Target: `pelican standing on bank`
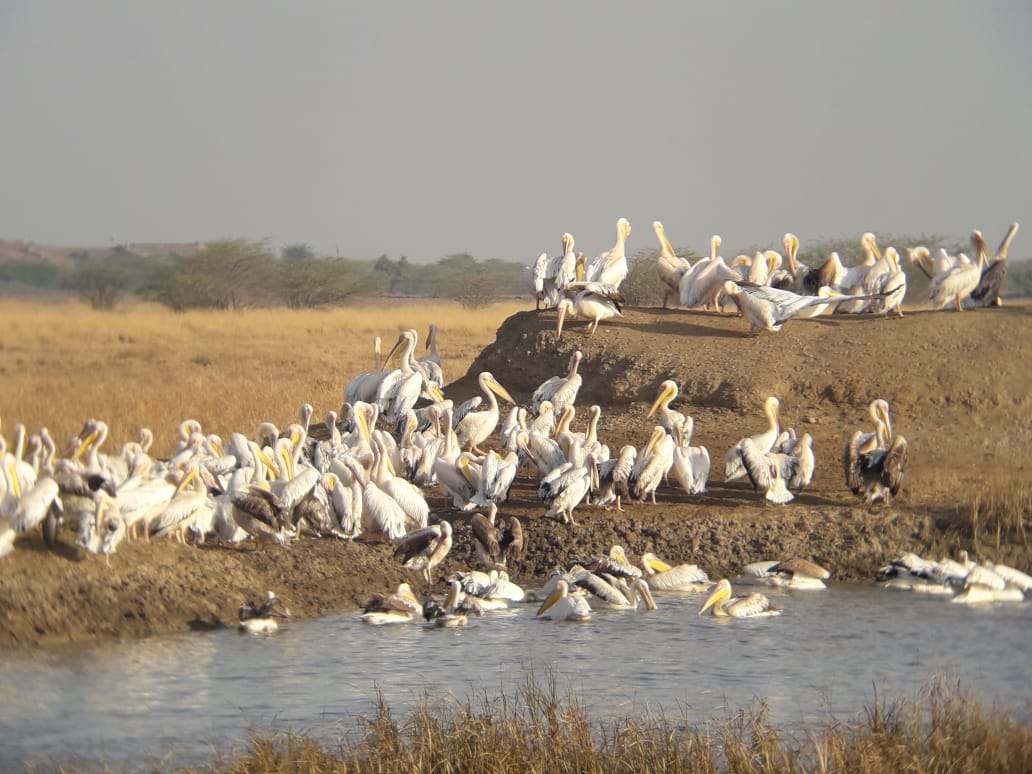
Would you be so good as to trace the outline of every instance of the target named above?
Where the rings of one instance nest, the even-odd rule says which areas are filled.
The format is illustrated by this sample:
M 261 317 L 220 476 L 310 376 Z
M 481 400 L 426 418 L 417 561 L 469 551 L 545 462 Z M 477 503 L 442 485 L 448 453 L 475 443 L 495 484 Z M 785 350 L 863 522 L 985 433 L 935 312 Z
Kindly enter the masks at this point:
M 856 431 L 844 450 L 843 463 L 847 487 L 855 494 L 863 494 L 866 504 L 870 506 L 880 501 L 888 504 L 901 488 L 908 452 L 906 437 L 894 435 L 887 401 L 877 400 L 870 405 L 875 424 L 874 434 Z
M 531 409 L 534 414 L 539 413 L 541 404 L 546 400 L 551 402 L 554 413 L 561 414 L 567 406 L 573 406 L 584 378 L 578 372 L 578 367 L 583 357 L 582 351 L 577 350 L 571 355 L 567 374 L 563 376 L 554 375 L 537 387 L 531 398 Z
M 680 283 L 682 278 L 691 268 L 691 263 L 686 259 L 677 255 L 665 233 L 663 224 L 659 221 L 654 221 L 653 226 L 659 245 L 659 252 L 657 258 L 657 268 L 659 276 L 664 288 L 663 302 L 662 307 L 666 309 L 669 300 L 673 299 L 675 307 L 680 301 Z
M 478 383 L 488 403 L 488 407 L 483 410 L 469 412 L 456 423 L 454 429 L 460 448 L 471 450 L 474 454 L 481 455 L 486 454 L 479 446 L 486 441 L 496 429 L 500 418 L 500 412 L 496 395 L 515 405 L 515 401 L 508 392 L 495 378 L 490 372 L 484 371 L 478 376 Z
M 558 304 L 557 327 L 557 339 L 561 338 L 564 322 L 567 315 L 592 321 L 588 331 L 589 335 L 593 335 L 600 321 L 622 316 L 621 305 L 625 302 L 623 297 L 615 287 L 592 282 L 587 283 L 575 283 L 567 288 L 568 294 L 574 292 L 572 299 L 569 295 Z
M 764 452 L 770 451 L 776 442 L 780 433 L 779 414 L 780 401 L 774 396 L 769 396 L 764 403 L 764 413 L 768 420 L 768 428 L 761 433 L 748 437 L 758 449 Z M 742 445 L 746 439 L 742 439 L 729 450 L 725 457 L 725 482 L 729 482 L 746 475 L 742 453 Z
M 411 531 L 396 541 L 394 554 L 402 560 L 407 569 L 420 571 L 428 587 L 432 586 L 432 572 L 445 558 L 451 549 L 453 540 L 453 530 L 451 522 L 441 520 L 440 524 L 434 525 Z

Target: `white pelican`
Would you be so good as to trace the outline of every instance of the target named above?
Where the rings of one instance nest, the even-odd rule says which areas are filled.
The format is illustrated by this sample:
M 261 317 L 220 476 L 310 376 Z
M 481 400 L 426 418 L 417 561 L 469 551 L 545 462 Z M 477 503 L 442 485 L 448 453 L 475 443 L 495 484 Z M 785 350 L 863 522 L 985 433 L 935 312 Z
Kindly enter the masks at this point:
M 437 335 L 438 329 L 437 325 L 430 323 L 425 344 L 426 354 L 416 359 L 415 364 L 424 374 L 429 381 L 435 383 L 439 388 L 444 386 L 445 380 L 441 365 L 441 358 L 437 348 Z
M 598 463 L 598 484 L 592 492 L 594 504 L 603 507 L 607 507 L 614 502 L 618 511 L 622 512 L 622 498 L 630 496 L 628 484 L 637 456 L 637 449 L 632 445 L 624 445 L 619 451 L 616 457 Z
M 795 498 L 788 488 L 788 483 L 792 470 L 781 463 L 785 460 L 786 455 L 776 455 L 771 452 L 763 452 L 749 437 L 741 441 L 738 447 L 744 469 L 754 491 L 764 490 L 765 500 L 777 504 L 784 504 Z
M 444 399 L 437 385 L 426 377 L 423 372 L 415 367 L 414 354 L 418 336 L 413 329 L 403 330 L 387 358 L 388 363 L 395 353 L 400 350 L 399 365 L 397 369 L 388 372 L 379 385 L 377 390 L 376 401 L 383 419 L 390 424 L 395 424 L 404 411 L 412 408 L 422 395 L 427 394 L 431 399 L 440 401 Z
M 657 268 L 660 279 L 664 287 L 663 308 L 667 308 L 667 304 L 670 299 L 674 300 L 676 306 L 680 299 L 680 282 L 682 278 L 691 268 L 691 263 L 686 259 L 677 255 L 667 237 L 662 222 L 654 221 L 653 226 L 659 245 L 659 252 L 657 258 Z
M 830 572 L 817 564 L 803 559 L 780 560 L 754 562 L 744 566 L 735 582 L 744 585 L 762 585 L 800 589 L 822 589 L 827 587 L 823 581 L 830 578 Z
M 674 446 L 671 470 L 675 479 L 688 495 L 705 493 L 711 466 L 711 459 L 707 448 L 703 446 L 690 446 L 695 421 L 689 415 L 673 430 Z
M 674 440 L 661 426 L 656 425 L 645 448 L 638 454 L 628 483 L 631 496 L 643 503 L 647 496 L 651 499 L 652 504 L 656 504 L 655 492 L 666 477 L 674 462 Z
M 780 610 L 775 609 L 768 598 L 763 594 L 756 592 L 751 593 L 744 597 L 731 597 L 732 591 L 730 582 L 726 579 L 722 579 L 718 583 L 699 611 L 700 616 L 708 609 L 712 609 L 712 616 L 720 618 L 743 618 L 773 616 L 780 615 Z
M 865 257 L 861 263 L 847 269 L 840 282 L 838 288 L 843 294 L 855 296 L 861 293 L 867 275 L 882 257 L 877 245 L 875 234 L 866 231 L 861 237 L 860 241 Z M 860 313 L 866 306 L 866 299 L 854 299 L 854 301 L 841 303 L 836 308 L 836 313 Z
M 573 293 L 560 301 L 558 306 L 557 327 L 557 339 L 561 337 L 564 321 L 567 315 L 592 321 L 588 333 L 593 334 L 601 320 L 622 316 L 621 305 L 625 300 L 616 288 L 598 283 L 575 283 L 566 290 Z
M 875 421 L 875 430 L 873 434 L 857 431 L 845 448 L 843 462 L 847 487 L 855 494 L 863 494 L 867 505 L 872 505 L 880 501 L 889 504 L 902 485 L 904 470 L 908 455 L 908 445 L 904 436 L 894 436 L 887 402 L 879 399 L 871 404 L 870 410 Z
M 465 510 L 503 503 L 508 499 L 509 492 L 515 479 L 519 463 L 517 452 L 509 452 L 503 457 L 492 449 L 482 459 L 480 473 L 477 483 L 477 490 L 463 508 Z
M 676 427 L 680 426 L 685 421 L 685 415 L 678 411 L 671 409 L 671 403 L 677 398 L 679 390 L 677 382 L 668 378 L 661 383 L 659 392 L 647 415 L 649 418 L 658 412 L 657 422 L 669 433 L 673 434 Z
M 620 217 L 616 225 L 616 241 L 613 247 L 597 256 L 585 266 L 584 275 L 584 280 L 608 286 L 615 291 L 628 274 L 628 266 L 625 251 L 626 240 L 632 230 L 628 219 Z
M 929 286 L 929 300 L 933 309 L 941 309 L 952 302 L 957 312 L 963 311 L 963 301 L 977 288 L 982 276 L 982 270 L 985 260 L 985 253 L 980 253 L 974 262 L 969 262 L 957 265 L 933 277 Z
M 412 591 L 409 584 L 402 582 L 398 587 L 395 593 L 388 595 L 376 595 L 365 604 L 360 619 L 363 623 L 374 625 L 381 625 L 410 622 L 414 617 L 422 612 L 422 606 Z
M 499 423 L 500 413 L 496 395 L 515 406 L 515 401 L 508 392 L 495 378 L 490 372 L 484 371 L 478 376 L 478 383 L 488 403 L 487 409 L 469 412 L 456 422 L 454 429 L 460 449 L 469 449 L 480 456 L 484 454 L 480 447 L 494 432 Z
M 665 562 L 651 552 L 646 552 L 642 555 L 641 560 L 649 586 L 657 591 L 684 592 L 699 592 L 709 590 L 713 585 L 706 572 L 694 564 L 683 563 L 673 566 Z
M 439 524 L 426 527 L 412 531 L 397 540 L 395 544 L 394 555 L 400 558 L 407 569 L 420 571 L 428 587 L 432 585 L 432 572 L 445 558 L 451 549 L 453 530 L 450 522 L 442 520 Z
M 536 617 L 543 617 L 549 620 L 559 621 L 586 622 L 590 620 L 591 609 L 583 593 L 571 593 L 569 583 L 561 578 L 555 585 L 554 589 L 541 605 L 536 613 Z
M 762 330 L 779 331 L 787 321 L 809 307 L 875 298 L 881 298 L 897 292 L 898 288 L 894 287 L 883 293 L 860 296 L 850 296 L 838 295 L 828 288 L 821 288 L 818 296 L 802 296 L 787 290 L 763 286 L 742 285 L 733 281 L 726 281 L 723 286 L 724 292 L 735 300 L 743 316 L 750 325 L 750 333 L 757 333 Z
M 290 618 L 290 611 L 280 606 L 279 600 L 271 590 L 267 592 L 265 600 L 259 606 L 247 601 L 239 609 L 238 613 L 239 621 L 238 629 L 243 632 L 255 634 L 262 633 L 271 633 L 278 629 L 277 619 Z
M 532 270 L 536 304 L 536 309 L 540 309 L 543 303 L 546 308 L 555 307 L 563 296 L 564 287 L 577 279 L 577 257 L 574 251 L 575 240 L 571 234 L 565 232 L 561 238 L 563 253 L 550 259 L 547 252 L 541 253 L 535 262 Z
M 772 449 L 780 434 L 779 411 L 780 401 L 774 396 L 769 396 L 764 403 L 764 413 L 768 420 L 768 428 L 763 432 L 749 437 L 757 448 L 765 452 Z M 742 442 L 747 439 L 742 439 L 729 450 L 725 457 L 725 483 L 746 475 L 741 450 Z
M 562 523 L 576 526 L 573 514 L 574 509 L 582 502 L 589 492 L 592 482 L 592 461 L 579 467 L 568 461 L 553 469 L 541 479 L 538 489 L 539 498 L 551 504 L 549 510 L 544 514 L 544 518 L 553 518 Z
M 430 509 L 421 489 L 402 477 L 396 475 L 388 455 L 380 438 L 375 438 L 373 445 L 375 457 L 371 473 L 371 480 L 397 503 L 407 516 L 406 527 L 416 529 L 427 526 Z
M 582 375 L 577 370 L 584 355 L 580 350 L 575 350 L 570 358 L 567 375 L 563 376 L 554 375 L 537 387 L 531 398 L 531 410 L 537 414 L 543 401 L 550 401 L 555 412 L 562 412 L 566 407 L 573 405 L 583 381 Z
M 679 287 L 679 300 L 681 306 L 691 308 L 702 306 L 707 309 L 715 305 L 720 291 L 720 285 L 724 280 L 737 278 L 737 274 L 726 264 L 722 256 L 716 254 L 722 242 L 721 237 L 715 234 L 711 237 L 709 257 L 697 261 L 681 279 Z
M 0 517 L 0 558 L 1 558 L 12 552 L 14 547 L 14 539 L 16 534 L 11 526 L 9 517 Z
M 999 293 L 1007 267 L 1007 252 L 1011 242 L 1020 225 L 1015 221 L 1009 228 L 1001 242 L 993 259 L 987 261 L 978 285 L 969 298 L 981 306 L 998 306 L 1002 304 Z M 975 243 L 977 238 L 976 250 L 988 254 L 980 232 L 976 230 L 972 234 L 972 242 Z

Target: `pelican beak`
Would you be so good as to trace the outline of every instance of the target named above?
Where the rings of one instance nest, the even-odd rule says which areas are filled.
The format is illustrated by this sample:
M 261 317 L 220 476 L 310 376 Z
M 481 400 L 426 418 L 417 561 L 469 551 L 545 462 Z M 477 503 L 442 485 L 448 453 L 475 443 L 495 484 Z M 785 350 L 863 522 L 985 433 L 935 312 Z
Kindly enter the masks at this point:
M 670 570 L 671 566 L 654 556 L 651 556 L 645 560 L 645 564 L 651 569 L 656 572 L 664 572 Z
M 399 337 L 395 344 L 383 360 L 382 370 L 386 370 L 393 357 L 398 351 L 405 340 L 405 336 L 399 336 Z
M 79 460 L 85 452 L 88 447 L 95 441 L 99 434 L 99 430 L 94 430 L 84 437 L 81 433 L 77 438 L 81 440 L 81 441 L 75 449 L 71 456 L 71 460 L 75 461 Z M 72 443 L 74 444 L 74 438 Z
M 256 447 L 256 455 L 259 461 L 264 467 L 267 475 L 270 476 L 274 475 L 275 467 L 272 460 L 265 453 L 262 449 Z
M 198 474 L 198 468 L 195 466 L 189 469 L 176 487 L 173 496 L 177 495 L 184 490 L 187 486 Z
M 434 400 L 438 402 L 445 400 L 443 393 L 438 386 L 434 383 L 430 383 L 428 390 L 429 393 Z
M 708 597 L 699 611 L 698 615 L 701 615 L 716 603 L 725 599 L 729 596 L 729 589 L 726 585 L 720 584 Z
M 673 394 L 673 388 L 667 385 L 663 390 L 652 405 L 646 417 L 651 417 L 656 411 L 665 399 L 670 398 Z
M 649 586 L 646 582 L 642 581 L 637 585 L 639 593 L 648 611 L 653 611 L 657 609 L 657 606 Z
M 504 387 L 496 381 L 492 380 L 488 382 L 489 388 L 497 395 L 515 406 L 515 401 Z
M 557 584 L 555 589 L 552 592 L 545 600 L 539 608 L 535 615 L 537 617 L 541 616 L 544 613 L 560 599 L 562 595 L 559 584 Z
M 22 496 L 21 487 L 18 479 L 14 457 L 11 455 L 6 464 L 6 471 L 11 484 L 11 490 L 17 499 Z
M 557 321 L 557 339 L 561 338 L 562 330 L 567 307 L 567 304 L 563 303 L 559 305 Z

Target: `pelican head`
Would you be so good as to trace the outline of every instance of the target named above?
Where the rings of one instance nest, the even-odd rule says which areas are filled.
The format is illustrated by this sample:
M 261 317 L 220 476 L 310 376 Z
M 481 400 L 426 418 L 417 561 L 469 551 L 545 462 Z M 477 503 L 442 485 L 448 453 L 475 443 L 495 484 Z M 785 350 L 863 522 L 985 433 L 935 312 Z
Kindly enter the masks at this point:
M 626 218 L 622 217 L 618 219 L 616 228 L 618 241 L 625 241 L 631 233 L 631 225 Z
M 659 394 L 646 415 L 650 418 L 665 401 L 672 401 L 678 395 L 678 384 L 673 380 L 665 380 L 660 385 L 661 389 Z
M 496 395 L 507 401 L 515 406 L 515 402 L 509 393 L 495 378 L 491 373 L 486 371 L 481 373 L 480 378 L 483 387 L 487 388 Z M 444 399 L 442 394 L 437 400 Z
M 676 254 L 666 235 L 662 222 L 658 221 L 654 221 L 653 226 L 660 248 L 660 255 L 663 257 L 674 258 Z
M 562 235 L 561 240 L 564 255 L 573 252 L 575 241 L 573 235 L 567 232 Z
M 713 606 L 715 615 L 719 615 L 718 610 L 722 611 L 720 603 L 730 598 L 731 594 L 731 587 L 730 583 L 727 579 L 723 579 L 717 583 L 714 589 L 704 603 L 697 615 L 701 615 Z
M 726 280 L 723 284 L 722 288 L 724 293 L 730 296 L 738 297 L 741 291 L 738 285 L 733 280 Z
M 877 258 L 881 259 L 881 254 L 877 245 L 875 233 L 869 232 L 865 232 L 861 237 L 861 244 L 865 251 Z
M 721 235 L 715 234 L 711 236 L 710 245 L 710 259 L 715 260 L 717 256 L 717 252 L 722 244 L 722 240 Z

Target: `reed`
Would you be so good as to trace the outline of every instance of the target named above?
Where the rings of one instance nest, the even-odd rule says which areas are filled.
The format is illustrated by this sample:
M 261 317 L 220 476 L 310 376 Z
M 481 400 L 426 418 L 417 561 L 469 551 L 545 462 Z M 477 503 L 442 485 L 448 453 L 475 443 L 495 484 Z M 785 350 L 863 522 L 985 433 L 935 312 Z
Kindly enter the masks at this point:
M 885 703 L 877 698 L 859 718 L 846 722 L 832 720 L 815 729 L 791 732 L 772 724 L 764 704 L 702 727 L 650 715 L 613 722 L 592 721 L 574 692 L 560 693 L 553 679 L 541 684 L 529 678 L 514 694 L 435 701 L 426 696 L 406 719 L 398 720 L 382 697 L 373 715 L 359 721 L 359 741 L 342 741 L 333 749 L 303 734 L 253 734 L 249 749 L 238 757 L 213 763 L 206 771 L 253 772 L 614 772 L 677 771 L 749 773 L 756 772 L 859 772 L 863 774 L 895 774 L 901 771 L 942 772 L 1008 772 L 1032 770 L 1032 727 L 1002 709 L 985 707 L 959 685 L 935 676 L 915 699 Z
M 148 426 L 155 434 L 155 451 L 160 455 L 171 453 L 178 424 L 188 417 L 200 420 L 206 431 L 226 435 L 234 430 L 250 434 L 258 422 L 269 420 L 281 426 L 294 420 L 300 404 L 310 402 L 319 421 L 329 409 L 340 410 L 343 386 L 355 373 L 372 368 L 372 340 L 379 334 L 389 350 L 401 330 L 412 327 L 419 330 L 421 345 L 430 323 L 436 323 L 444 373 L 449 381 L 462 376 L 478 353 L 493 340 L 501 322 L 528 304 L 508 301 L 471 312 L 449 301 L 414 303 L 392 299 L 322 310 L 194 311 L 178 314 L 152 304 L 125 305 L 112 312 L 100 312 L 76 301 L 46 302 L 7 300 L 0 307 L 0 371 L 5 385 L 0 395 L 0 414 L 8 434 L 14 423 L 24 423 L 31 433 L 45 425 L 60 443 L 78 433 L 88 416 L 108 422 L 113 446 L 135 438 L 138 428 Z

